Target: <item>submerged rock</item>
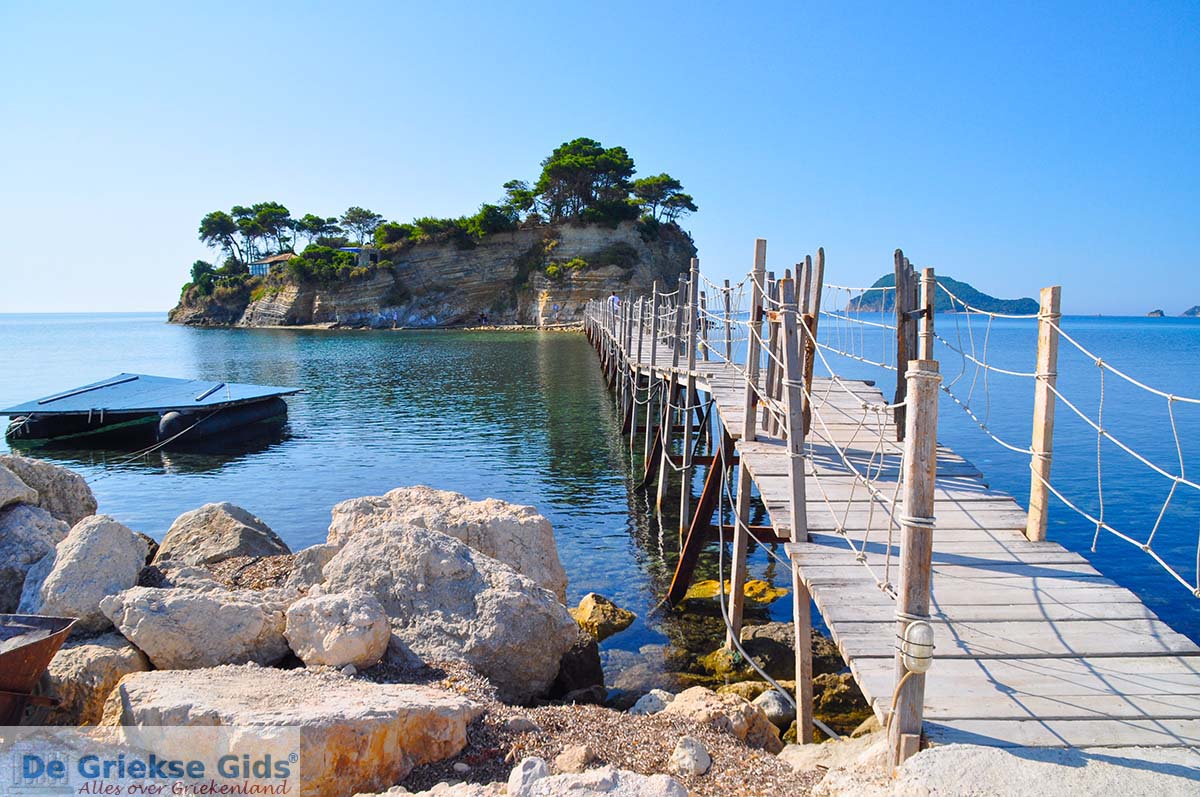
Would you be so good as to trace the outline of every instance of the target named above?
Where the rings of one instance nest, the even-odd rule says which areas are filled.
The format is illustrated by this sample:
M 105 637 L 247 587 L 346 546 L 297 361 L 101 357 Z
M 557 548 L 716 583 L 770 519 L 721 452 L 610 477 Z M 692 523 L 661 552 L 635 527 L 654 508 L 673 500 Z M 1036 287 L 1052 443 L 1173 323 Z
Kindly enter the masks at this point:
M 46 725 L 94 725 L 101 720 L 106 699 L 121 678 L 135 672 L 149 671 L 150 663 L 144 654 L 118 633 L 109 633 L 90 639 L 68 643 L 55 655 L 41 679 L 42 694 L 60 701 L 58 706 L 48 709 L 43 721 Z
M 351 664 L 357 669 L 368 668 L 378 663 L 386 652 L 390 635 L 388 620 L 383 608 L 373 596 L 359 592 L 351 592 L 302 598 L 287 609 L 285 635 L 292 650 L 307 666 L 322 665 L 341 668 Z
M 775 587 L 765 580 L 749 579 L 744 583 L 743 592 L 746 599 L 756 603 L 770 603 L 788 594 L 788 588 Z M 720 582 L 710 579 L 695 582 L 685 593 L 685 600 L 692 599 L 704 600 L 717 598 L 721 593 L 721 587 Z M 731 591 L 731 581 L 726 579 L 724 583 L 724 593 L 726 601 Z
M 564 604 L 567 578 L 559 559 L 553 529 L 549 521 L 532 507 L 513 504 L 496 499 L 474 501 L 458 493 L 419 486 L 394 489 L 385 495 L 352 499 L 335 505 L 327 541 L 340 546 L 362 530 L 388 526 L 403 526 L 429 529 L 454 537 L 474 549 L 507 565 L 550 591 Z
M 597 641 L 601 641 L 629 627 L 637 617 L 634 613 L 622 608 L 595 592 L 584 595 L 577 608 L 569 609 L 571 615 L 583 629 L 593 636 Z
M 18 609 L 20 613 L 64 616 L 79 618 L 71 633 L 78 634 L 101 631 L 110 627 L 110 620 L 100 608 L 102 600 L 135 584 L 145 563 L 147 544 L 128 528 L 106 515 L 90 515 L 74 526 L 52 554 L 48 554 L 28 571 Z
M 17 504 L 0 510 L 0 613 L 11 613 L 17 610 L 28 572 L 39 561 L 54 551 L 58 543 L 65 539 L 69 530 L 68 524 L 55 518 L 45 509 L 27 504 Z
M 405 684 L 377 684 L 309 670 L 275 670 L 248 665 L 188 671 L 157 671 L 126 676 L 114 690 L 105 708 L 104 724 L 198 726 L 288 726 L 300 729 L 300 779 L 305 793 L 343 797 L 362 791 L 380 791 L 407 777 L 415 766 L 436 762 L 457 754 L 467 745 L 466 727 L 479 715 L 480 709 L 463 697 L 432 688 Z
M 254 591 L 230 591 L 217 586 L 201 589 L 135 587 L 104 599 L 100 607 L 124 636 L 145 652 L 158 669 L 183 670 L 249 662 L 267 665 L 280 661 L 289 651 L 284 635 L 286 610 L 290 594 L 280 590 Z
M 93 493 L 83 477 L 69 470 L 45 461 L 13 454 L 0 455 L 0 467 L 6 468 L 37 493 L 36 503 L 56 518 L 70 525 L 74 525 L 87 516 L 96 513 L 97 503 Z
M 360 588 L 376 596 L 391 620 L 396 655 L 430 661 L 463 660 L 492 681 L 503 700 L 524 703 L 545 694 L 557 675 L 562 656 L 574 645 L 579 631 L 565 608 L 548 592 L 509 567 L 444 534 L 426 529 L 393 525 L 356 531 L 324 568 L 324 591 L 331 592 Z
M 172 524 L 162 541 L 154 560 L 154 564 L 211 564 L 235 557 L 265 557 L 291 553 L 290 549 L 265 523 L 244 509 L 227 502 L 208 504 L 179 516 Z

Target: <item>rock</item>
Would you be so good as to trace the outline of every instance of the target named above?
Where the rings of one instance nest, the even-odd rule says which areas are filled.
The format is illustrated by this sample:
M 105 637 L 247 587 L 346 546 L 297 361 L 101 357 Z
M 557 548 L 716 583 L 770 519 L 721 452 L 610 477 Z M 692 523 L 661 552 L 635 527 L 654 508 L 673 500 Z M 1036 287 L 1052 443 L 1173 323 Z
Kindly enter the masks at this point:
M 414 767 L 446 759 L 459 753 L 467 745 L 466 726 L 480 715 L 480 709 L 465 698 L 434 688 L 403 684 L 380 684 L 342 678 L 334 673 L 305 670 L 277 670 L 247 665 L 198 670 L 138 673 L 122 679 L 105 706 L 104 724 L 202 726 L 288 726 L 298 728 L 301 736 L 300 778 L 306 793 L 340 797 L 359 791 L 378 791 L 406 778 Z
M 320 584 L 323 580 L 323 568 L 341 547 L 328 543 L 316 545 L 303 549 L 295 554 L 291 572 L 286 583 L 287 587 L 303 593 L 313 586 Z
M 159 543 L 153 538 L 141 532 L 134 532 L 138 538 L 142 539 L 147 544 L 147 554 L 145 564 L 149 566 L 159 550 Z
M 110 633 L 82 641 L 69 642 L 57 652 L 41 679 L 41 694 L 60 700 L 59 706 L 48 709 L 41 725 L 94 725 L 101 720 L 106 698 L 121 678 L 131 673 L 150 670 L 150 664 L 145 655 L 118 633 Z
M 1161 309 L 1155 309 L 1145 314 L 1151 318 L 1161 318 L 1165 317 L 1165 312 Z
M 347 677 L 354 677 L 358 671 L 356 667 L 352 664 L 348 664 L 340 669 L 341 674 Z
M 873 713 L 850 673 L 816 675 L 813 680 L 814 706 L 814 714 L 838 733 L 849 734 Z
M 769 676 L 777 680 L 795 678 L 794 627 L 790 622 L 771 622 L 766 624 L 743 627 L 741 637 L 742 647 Z M 731 680 L 757 679 L 761 677 L 736 651 L 721 647 L 699 659 L 700 665 L 715 676 Z M 837 672 L 845 668 L 835 643 L 814 629 L 812 633 L 814 674 Z
M 388 620 L 383 608 L 373 596 L 359 592 L 349 592 L 299 599 L 287 609 L 285 635 L 292 650 L 307 666 L 324 665 L 339 668 L 349 665 L 365 669 L 377 664 L 386 652 L 390 635 Z
M 566 695 L 562 696 L 561 701 L 566 704 L 589 705 L 602 705 L 606 702 L 608 694 L 606 688 L 600 685 L 593 685 L 593 686 L 568 692 Z
M 697 776 L 705 774 L 710 769 L 712 762 L 711 756 L 702 742 L 694 737 L 690 736 L 683 736 L 679 740 L 667 764 L 668 772 L 683 776 Z
M 490 680 L 503 700 L 525 704 L 546 693 L 558 673 L 561 658 L 577 639 L 577 627 L 561 603 L 531 580 L 452 537 L 425 529 L 395 525 L 356 531 L 324 568 L 326 593 L 360 588 L 374 595 L 391 619 L 395 654 L 430 661 L 464 661 Z
M 606 598 L 593 592 L 584 596 L 577 607 L 569 610 L 571 615 L 583 629 L 593 636 L 597 641 L 601 641 L 629 627 L 637 617 L 634 613 L 617 606 Z
M 582 797 L 591 797 L 595 795 L 615 795 L 621 797 L 687 797 L 688 793 L 684 787 L 668 775 L 662 774 L 647 776 L 611 767 L 603 767 L 576 774 L 563 774 L 550 776 L 545 761 L 539 758 L 525 758 L 510 774 L 506 797 L 559 797 L 564 794 L 578 794 Z
M 592 763 L 596 760 L 596 754 L 590 746 L 585 744 L 568 746 L 554 759 L 554 768 L 561 773 L 581 773 Z
M 36 503 L 57 519 L 73 526 L 85 517 L 96 513 L 97 502 L 85 479 L 77 473 L 45 461 L 12 454 L 0 455 L 0 467 L 6 468 L 37 493 Z
M 777 728 L 770 721 L 762 709 L 735 695 L 720 695 L 705 687 L 697 686 L 685 690 L 676 696 L 663 711 L 664 715 L 682 716 L 732 734 L 750 746 L 764 749 L 772 753 L 777 753 L 784 748 Z
M 262 521 L 245 510 L 227 502 L 208 504 L 179 516 L 172 524 L 162 540 L 154 564 L 166 563 L 199 565 L 216 563 L 229 558 L 243 556 L 262 557 L 291 553 L 285 543 Z
M 515 797 L 522 794 L 528 794 L 534 783 L 549 777 L 549 768 L 543 759 L 535 757 L 529 757 L 522 760 L 510 773 L 508 780 L 508 793 L 510 797 Z
M 882 724 L 876 715 L 873 713 L 851 732 L 850 736 L 853 738 L 858 738 L 878 731 L 882 729 Z
M 604 673 L 601 662 L 598 644 L 595 638 L 581 628 L 578 629 L 575 643 L 560 659 L 559 670 L 549 692 L 549 698 L 559 699 L 573 693 L 597 687 L 604 688 Z
M 452 765 L 452 769 L 459 774 L 464 774 L 469 773 L 471 769 L 470 765 L 460 761 L 461 762 L 456 762 Z
M 81 634 L 101 631 L 110 627 L 110 621 L 99 606 L 103 599 L 136 584 L 146 559 L 146 543 L 128 528 L 105 515 L 90 515 L 74 526 L 51 554 L 44 557 L 28 571 L 18 609 L 19 613 L 78 617 L 72 633 Z
M 649 715 L 656 714 L 664 710 L 669 703 L 673 701 L 675 694 L 659 689 L 653 689 L 638 699 L 630 709 L 628 713 L 635 715 Z
M 180 588 L 203 591 L 222 591 L 226 589 L 207 568 L 185 565 L 150 565 L 144 568 L 139 578 L 138 586 L 162 588 Z
M 771 689 L 760 694 L 751 703 L 763 710 L 767 717 L 780 730 L 786 730 L 796 719 L 796 709 L 778 691 Z
M 715 691 L 719 694 L 733 694 L 752 702 L 758 697 L 772 688 L 766 681 L 740 681 L 735 683 L 725 684 L 717 687 Z
M 37 504 L 39 496 L 37 490 L 29 486 L 14 473 L 6 467 L 0 464 L 0 509 L 13 504 Z
M 100 607 L 124 636 L 144 651 L 158 669 L 183 670 L 249 662 L 267 665 L 276 663 L 288 653 L 288 646 L 284 636 L 287 595 L 279 591 L 231 591 L 218 587 L 209 589 L 135 587 L 103 600 Z
M 534 721 L 527 717 L 523 716 L 516 716 L 505 721 L 504 725 L 507 730 L 515 733 L 540 732 L 541 728 Z
M 394 489 L 383 496 L 366 497 L 349 500 L 334 506 L 327 541 L 340 546 L 361 530 L 385 526 L 403 526 L 423 528 L 452 536 L 479 552 L 506 564 L 553 593 L 560 603 L 565 603 L 567 578 L 559 559 L 553 529 L 548 520 L 531 507 L 518 505 L 495 499 L 473 501 L 461 494 L 420 486 Z
M 69 528 L 66 523 L 55 518 L 45 509 L 26 504 L 17 504 L 0 510 L 0 613 L 12 613 L 17 609 L 28 572 L 35 563 L 54 552 L 55 548 L 67 535 Z

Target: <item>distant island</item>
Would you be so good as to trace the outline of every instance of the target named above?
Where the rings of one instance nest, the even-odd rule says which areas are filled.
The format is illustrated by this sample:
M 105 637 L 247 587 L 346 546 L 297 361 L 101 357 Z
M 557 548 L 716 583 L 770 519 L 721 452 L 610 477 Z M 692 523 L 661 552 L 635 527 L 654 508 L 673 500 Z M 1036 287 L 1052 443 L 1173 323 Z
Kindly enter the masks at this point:
M 698 207 L 679 181 L 665 173 L 634 179 L 635 163 L 624 147 L 605 147 L 593 139 L 579 138 L 557 147 L 541 164 L 540 178 L 532 185 L 519 179 L 504 183 L 504 199 L 482 205 L 476 214 L 454 218 L 420 217 L 408 223 L 391 222 L 369 209 L 351 206 L 339 218 L 308 214 L 297 219 L 278 201 L 209 212 L 200 222 L 199 239 L 214 249 L 222 265 L 197 260 L 169 321 L 196 326 L 265 326 L 440 327 L 473 324 L 549 324 L 577 322 L 587 301 L 617 291 L 647 292 L 656 278 L 671 289 L 697 250 L 678 220 Z
M 1147 317 L 1152 318 L 1161 318 L 1165 317 L 1165 312 L 1161 309 L 1156 309 L 1147 313 Z
M 937 283 L 971 306 L 987 312 L 1022 315 L 1039 313 L 1039 303 L 1032 298 L 1000 299 L 982 292 L 967 283 L 942 275 L 936 275 Z M 850 299 L 846 309 L 850 311 L 871 312 L 891 312 L 895 305 L 895 291 L 882 289 L 895 288 L 895 274 L 887 274 L 879 279 L 864 293 Z M 944 291 L 938 290 L 934 304 L 935 313 L 960 312 L 964 309 L 961 303 L 955 301 Z
M 1192 318 L 1200 317 L 1200 305 L 1195 305 L 1181 313 L 1179 317 Z M 1167 316 L 1162 309 L 1155 309 L 1148 313 L 1147 312 L 1147 317 L 1154 318 L 1163 318 Z

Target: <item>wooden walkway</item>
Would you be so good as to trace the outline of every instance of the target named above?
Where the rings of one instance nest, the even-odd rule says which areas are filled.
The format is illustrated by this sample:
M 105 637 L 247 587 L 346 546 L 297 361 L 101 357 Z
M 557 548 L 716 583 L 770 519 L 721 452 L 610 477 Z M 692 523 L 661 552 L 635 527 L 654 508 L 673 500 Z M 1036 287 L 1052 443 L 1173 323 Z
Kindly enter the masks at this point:
M 989 489 L 977 467 L 949 449 L 938 446 L 931 607 L 936 649 L 925 687 L 924 735 L 932 743 L 965 742 L 996 746 L 1075 747 L 1200 746 L 1200 647 L 1162 622 L 1134 594 L 1098 573 L 1083 557 L 1052 542 L 1031 542 L 1025 535 L 1027 514 L 1012 497 Z M 881 445 L 884 465 L 875 485 L 889 494 L 899 478 L 902 451 L 890 422 L 876 431 L 861 427 L 862 403 L 887 404 L 882 392 L 865 382 L 843 383 L 855 396 L 818 378 L 813 385 L 813 423 L 807 475 L 808 541 L 787 544 L 786 549 L 855 678 L 880 720 L 886 721 L 896 683 L 896 601 L 882 590 L 845 540 L 861 543 L 869 532 L 868 560 L 880 570 L 889 543 L 877 503 L 874 530 L 867 532 L 871 497 L 842 461 L 842 454 L 866 463 Z M 784 441 L 759 432 L 753 442 L 742 441 L 745 380 L 739 369 L 725 362 L 698 362 L 692 374 L 699 392 L 711 396 L 717 421 L 734 441 L 736 453 L 751 475 L 778 537 L 787 539 L 791 523 L 787 449 Z M 648 335 L 640 343 L 643 359 L 621 356 L 621 368 L 644 379 L 687 378 L 687 368 L 672 366 L 672 351 L 660 342 L 653 362 Z M 899 556 L 899 534 L 891 551 L 893 564 Z

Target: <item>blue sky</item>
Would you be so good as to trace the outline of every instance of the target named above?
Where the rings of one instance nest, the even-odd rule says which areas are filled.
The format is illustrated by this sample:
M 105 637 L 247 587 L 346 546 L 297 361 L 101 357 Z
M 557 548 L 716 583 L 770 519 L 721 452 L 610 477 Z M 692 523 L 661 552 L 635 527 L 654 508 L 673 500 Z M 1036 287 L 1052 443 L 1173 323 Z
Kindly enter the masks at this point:
M 209 255 L 196 239 L 197 220 L 208 210 L 277 199 L 296 213 L 335 214 L 355 203 L 395 219 L 464 213 L 499 197 L 505 179 L 536 177 L 539 161 L 557 144 L 580 135 L 627 147 L 644 175 L 666 171 L 681 179 L 701 207 L 685 224 L 695 236 L 704 269 L 721 278 L 747 270 L 755 236 L 767 237 L 771 267 L 784 268 L 823 244 L 831 282 L 866 285 L 890 268 L 893 249 L 999 296 L 1034 296 L 1043 284 L 1062 283 L 1064 311 L 1142 314 L 1158 306 L 1173 315 L 1200 301 L 1200 9 L 1194 3 L 1084 4 L 801 4 L 333 3 L 29 3 L 0 0 L 0 311 L 167 310 L 193 260 Z

